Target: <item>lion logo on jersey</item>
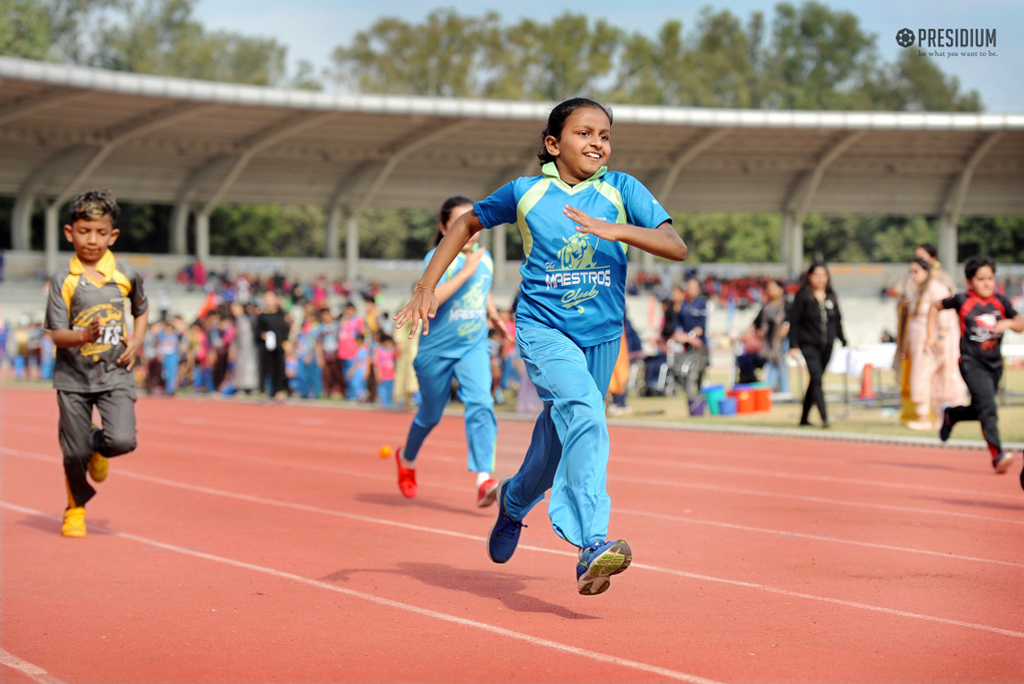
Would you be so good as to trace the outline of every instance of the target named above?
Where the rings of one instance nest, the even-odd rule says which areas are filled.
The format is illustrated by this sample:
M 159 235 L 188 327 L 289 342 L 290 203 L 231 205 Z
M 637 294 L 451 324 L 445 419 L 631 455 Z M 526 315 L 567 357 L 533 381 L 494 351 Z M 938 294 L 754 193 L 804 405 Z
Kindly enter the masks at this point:
M 576 232 L 570 239 L 562 238 L 566 244 L 557 252 L 562 268 L 566 270 L 575 270 L 596 268 L 597 266 L 593 259 L 595 248 L 589 241 L 589 237 Z
M 73 322 L 73 329 L 84 329 L 94 317 L 99 319 L 101 331 L 100 336 L 95 342 L 80 346 L 80 353 L 84 356 L 96 355 L 101 354 L 120 344 L 120 338 L 123 332 L 123 322 L 124 316 L 123 311 L 109 304 L 101 304 L 89 308 L 79 314 Z

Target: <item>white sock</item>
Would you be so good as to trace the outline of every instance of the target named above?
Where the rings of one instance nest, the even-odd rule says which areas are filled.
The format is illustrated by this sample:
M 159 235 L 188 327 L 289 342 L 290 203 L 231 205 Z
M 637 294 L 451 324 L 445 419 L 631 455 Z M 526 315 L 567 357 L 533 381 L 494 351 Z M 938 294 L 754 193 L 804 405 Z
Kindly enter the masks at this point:
M 477 474 L 476 486 L 478 487 L 490 478 L 490 472 L 481 472 Z

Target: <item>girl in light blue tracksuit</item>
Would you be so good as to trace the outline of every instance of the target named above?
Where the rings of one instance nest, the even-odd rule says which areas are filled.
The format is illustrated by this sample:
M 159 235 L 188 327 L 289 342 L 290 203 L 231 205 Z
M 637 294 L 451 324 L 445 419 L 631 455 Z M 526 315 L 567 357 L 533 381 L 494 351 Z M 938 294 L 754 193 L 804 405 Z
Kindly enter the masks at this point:
M 554 107 L 542 136 L 541 175 L 512 180 L 454 222 L 416 286 L 412 301 L 395 317 L 396 325 L 423 320 L 425 336 L 437 309 L 434 288 L 464 244 L 481 230 L 505 223 L 517 224 L 523 237 L 522 287 L 517 314 L 517 342 L 520 355 L 545 407 L 536 424 L 531 444 L 518 474 L 502 482 L 498 493 L 499 513 L 488 540 L 488 554 L 494 562 L 507 562 L 515 551 L 526 514 L 552 490 L 548 511 L 555 533 L 578 548 L 577 583 L 581 595 L 600 594 L 608 588 L 610 576 L 626 570 L 632 559 L 632 551 L 624 540 L 607 541 L 610 501 L 605 488 L 609 443 L 603 400 L 618 354 L 622 329 L 628 244 L 669 259 L 684 260 L 687 248 L 671 225 L 671 218 L 643 185 L 627 174 L 606 170 L 611 150 L 611 112 L 589 98 L 573 98 Z
M 494 271 L 491 256 L 472 239 L 467 241 L 444 272 L 436 286 L 438 309 L 430 335 L 421 338 L 414 363 L 421 399 L 417 414 L 410 427 L 405 445 L 396 452 L 399 488 L 405 497 L 412 498 L 417 492 L 415 468 L 419 450 L 427 436 L 440 420 L 443 410 L 450 398 L 453 378 L 457 380 L 459 397 L 465 407 L 465 427 L 468 446 L 468 469 L 476 474 L 477 505 L 483 507 L 495 502 L 498 483 L 489 476 L 494 469 L 497 427 L 490 390 L 492 379 L 487 341 L 489 319 L 505 329 L 489 297 Z M 472 201 L 463 197 L 451 197 L 443 204 L 438 217 L 438 242 L 458 218 L 472 209 Z M 425 268 L 431 261 L 436 249 L 428 253 L 424 261 Z

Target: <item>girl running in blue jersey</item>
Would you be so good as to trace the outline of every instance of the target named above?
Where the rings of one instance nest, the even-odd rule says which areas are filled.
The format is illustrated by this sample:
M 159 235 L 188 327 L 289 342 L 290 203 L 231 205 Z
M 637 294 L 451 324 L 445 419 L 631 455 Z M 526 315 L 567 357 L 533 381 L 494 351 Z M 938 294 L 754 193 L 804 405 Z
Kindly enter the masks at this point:
M 491 300 L 490 291 L 493 278 L 493 263 L 489 254 L 477 244 L 478 234 L 467 240 L 441 276 L 436 287 L 437 318 L 433 334 L 422 339 L 414 362 L 421 398 L 419 409 L 410 427 L 405 446 L 396 451 L 399 487 L 404 497 L 413 498 L 417 491 L 415 466 L 419 450 L 430 431 L 437 425 L 450 398 L 453 377 L 457 380 L 459 397 L 465 407 L 465 427 L 468 445 L 468 469 L 477 473 L 477 505 L 484 508 L 495 501 L 498 483 L 489 476 L 494 469 L 497 427 L 490 390 L 492 380 L 487 342 L 489 319 L 508 334 Z M 452 197 L 445 201 L 440 210 L 435 244 L 439 243 L 457 219 L 472 209 L 472 201 L 464 197 Z M 425 256 L 424 266 L 430 263 L 437 248 Z
M 431 332 L 430 321 L 438 311 L 435 286 L 464 245 L 481 230 L 505 223 L 518 224 L 523 240 L 521 299 L 517 308 L 517 343 L 529 375 L 545 405 L 519 473 L 499 484 L 498 515 L 488 539 L 488 555 L 494 563 L 506 563 L 515 551 L 526 514 L 552 490 L 548 511 L 555 533 L 580 549 L 576 573 L 578 589 L 582 595 L 600 594 L 609 587 L 610 576 L 624 571 L 632 561 L 632 550 L 624 540 L 606 540 L 611 502 L 605 488 L 609 443 L 603 400 L 618 356 L 625 305 L 626 249 L 628 244 L 668 259 L 683 261 L 688 249 L 671 225 L 671 218 L 641 183 L 627 174 L 606 171 L 611 149 L 611 114 L 604 106 L 589 98 L 573 98 L 554 107 L 542 136 L 541 175 L 511 181 L 454 222 L 435 251 L 408 304 L 395 318 L 398 327 L 411 320 L 413 333 L 421 320 L 425 339 Z

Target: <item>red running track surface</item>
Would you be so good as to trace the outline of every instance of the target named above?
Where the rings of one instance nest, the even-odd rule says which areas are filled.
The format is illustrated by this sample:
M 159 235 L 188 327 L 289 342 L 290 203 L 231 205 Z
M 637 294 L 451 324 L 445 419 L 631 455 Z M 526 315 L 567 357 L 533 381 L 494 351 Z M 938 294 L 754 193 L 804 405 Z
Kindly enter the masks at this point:
M 368 410 L 141 397 L 138 403 L 139 449 L 111 462 L 111 474 L 88 507 L 89 535 L 67 540 L 58 534 L 64 494 L 53 391 L 0 390 L 0 529 L 3 543 L 0 678 L 5 681 L 124 682 L 571 682 L 616 681 L 817 682 L 1024 682 L 1024 499 L 1016 475 L 994 476 L 984 451 L 692 432 L 613 425 L 608 485 L 613 503 L 611 534 L 630 540 L 636 561 L 603 596 L 581 597 L 575 589 L 575 550 L 554 536 L 541 503 L 529 516 L 520 549 L 506 566 L 490 564 L 482 545 L 496 509 L 475 509 L 474 475 L 466 471 L 462 419 L 446 416 L 421 451 L 418 498 L 407 502 L 397 491 L 394 462 L 376 456 L 381 443 L 401 444 L 412 414 Z M 498 475 L 516 471 L 533 427 L 527 421 L 499 422 Z

